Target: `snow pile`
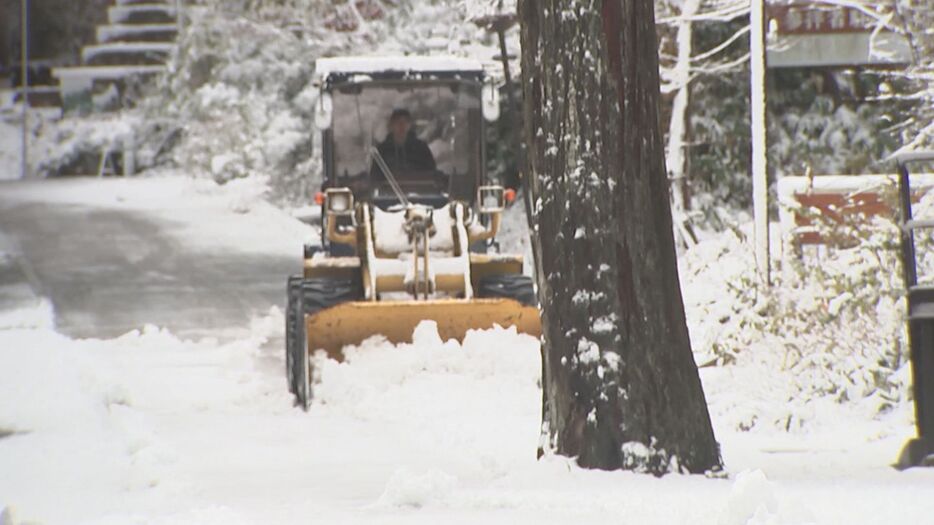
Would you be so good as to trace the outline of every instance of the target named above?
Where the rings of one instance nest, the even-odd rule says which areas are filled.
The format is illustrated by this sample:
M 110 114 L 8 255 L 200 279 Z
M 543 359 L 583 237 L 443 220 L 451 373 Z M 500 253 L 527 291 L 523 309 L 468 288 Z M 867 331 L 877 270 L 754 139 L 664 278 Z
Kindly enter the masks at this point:
M 160 414 L 190 411 L 200 412 L 236 407 L 266 395 L 266 386 L 252 371 L 259 348 L 282 322 L 281 313 L 275 311 L 253 323 L 251 337 L 231 343 L 184 341 L 151 325 L 112 340 L 72 340 L 45 329 L 0 330 L 0 436 L 4 436 L 0 470 L 17 475 L 0 477 L 0 509 L 4 503 L 27 509 L 44 520 L 78 522 L 85 512 L 97 513 L 119 507 L 110 494 L 120 493 L 122 499 L 141 510 L 153 505 L 143 505 L 147 498 L 176 497 L 192 487 L 177 471 L 181 455 L 159 430 Z M 50 496 L 57 505 L 44 504 Z M 179 518 L 165 523 L 189 522 Z
M 54 314 L 52 304 L 46 299 L 42 298 L 29 301 L 33 304 L 22 307 L 7 309 L 0 309 L 0 330 L 32 328 L 49 328 L 53 326 Z M 31 292 L 7 286 L 0 286 L 0 298 L 9 295 L 24 295 Z M 0 261 L 0 270 L 3 266 L 2 261 Z
M 750 523 L 775 523 L 774 516 L 777 509 L 777 501 L 774 494 L 774 489 L 762 471 L 756 470 L 749 472 L 741 472 L 733 485 L 727 505 L 720 520 L 720 525 L 746 525 Z
M 540 403 L 540 357 L 538 341 L 534 337 L 517 333 L 515 327 L 468 332 L 462 344 L 454 340 L 442 341 L 434 321 L 422 321 L 413 333 L 413 343 L 390 345 L 380 336 L 372 337 L 358 346 L 344 348 L 345 361 L 341 363 L 328 359 L 320 352 L 316 357 L 316 371 L 322 382 L 314 387 L 315 402 L 329 411 L 337 411 L 370 421 L 392 421 L 405 412 L 410 423 L 421 429 L 419 439 L 456 448 L 470 455 L 500 456 L 497 436 L 486 436 L 467 426 L 469 421 L 491 413 L 508 414 L 515 420 L 517 434 L 522 435 L 537 428 L 538 410 L 527 411 Z M 497 392 L 496 400 L 477 396 L 477 389 L 486 392 Z
M 722 510 L 718 523 L 720 525 L 771 525 L 816 523 L 812 514 L 804 507 L 790 504 L 785 501 L 780 501 L 776 494 L 778 486 L 767 479 L 766 475 L 759 469 L 740 472 L 732 486 L 725 506 Z

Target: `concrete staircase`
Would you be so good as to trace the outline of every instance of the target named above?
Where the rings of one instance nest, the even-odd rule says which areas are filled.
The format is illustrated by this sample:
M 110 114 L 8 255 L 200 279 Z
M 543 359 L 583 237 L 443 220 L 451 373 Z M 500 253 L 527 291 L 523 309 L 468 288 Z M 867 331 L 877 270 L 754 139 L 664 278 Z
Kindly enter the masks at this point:
M 108 8 L 108 24 L 97 27 L 95 43 L 83 47 L 81 55 L 82 66 L 54 68 L 51 74 L 59 80 L 62 106 L 65 112 L 108 111 L 131 105 L 140 94 L 140 89 L 153 77 L 164 71 L 166 61 L 174 48 L 177 35 L 180 2 L 173 0 L 114 0 L 114 4 Z

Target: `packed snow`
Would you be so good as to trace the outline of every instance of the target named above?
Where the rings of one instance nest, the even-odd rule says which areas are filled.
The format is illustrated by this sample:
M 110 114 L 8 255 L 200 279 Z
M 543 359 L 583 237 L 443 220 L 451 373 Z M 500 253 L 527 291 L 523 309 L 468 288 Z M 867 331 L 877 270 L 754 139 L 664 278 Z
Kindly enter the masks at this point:
M 184 340 L 159 327 L 144 325 L 116 339 L 71 339 L 54 331 L 54 311 L 23 278 L 0 288 L 0 457 L 0 503 L 15 523 L 298 523 L 310 520 L 325 523 L 537 523 L 597 522 L 746 524 L 751 523 L 918 523 L 931 514 L 934 473 L 920 468 L 898 473 L 891 467 L 903 442 L 914 433 L 910 400 L 898 396 L 881 411 L 878 397 L 853 397 L 846 401 L 800 389 L 814 377 L 781 365 L 784 354 L 766 340 L 733 350 L 737 359 L 700 370 L 727 469 L 726 478 L 673 475 L 660 479 L 628 472 L 585 471 L 561 456 L 536 460 L 541 406 L 539 343 L 511 328 L 471 332 L 463 343 L 441 340 L 433 323 L 421 323 L 410 344 L 393 345 L 377 336 L 345 350 L 343 363 L 316 356 L 321 381 L 309 412 L 294 407 L 283 377 L 282 312 L 278 307 L 255 317 L 239 338 Z M 313 230 L 265 203 L 258 189 L 177 177 L 121 180 L 82 179 L 46 192 L 34 186 L 5 183 L 4 196 L 22 203 L 133 208 L 159 217 L 188 247 L 208 244 L 216 250 L 290 250 L 314 235 Z M 699 364 L 717 341 L 714 326 L 735 330 L 734 321 L 721 322 L 724 312 L 743 306 L 716 287 L 751 274 L 748 243 L 731 233 L 712 236 L 682 258 L 686 303 Z M 14 241 L 0 243 L 0 276 L 16 275 L 20 260 Z M 507 221 L 525 221 L 512 208 Z

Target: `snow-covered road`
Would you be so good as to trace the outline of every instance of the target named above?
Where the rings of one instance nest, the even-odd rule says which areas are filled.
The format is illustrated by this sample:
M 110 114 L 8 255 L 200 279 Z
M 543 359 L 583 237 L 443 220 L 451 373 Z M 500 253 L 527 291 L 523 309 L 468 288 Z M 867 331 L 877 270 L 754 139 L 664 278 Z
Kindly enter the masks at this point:
M 265 243 L 268 251 L 256 248 L 254 239 L 237 235 L 243 225 L 244 198 L 236 193 L 224 198 L 187 194 L 199 186 L 185 180 L 128 185 L 121 180 L 65 179 L 58 180 L 3 183 L 0 193 L 0 228 L 15 245 L 22 265 L 54 307 L 56 328 L 66 335 L 77 337 L 114 337 L 148 323 L 167 328 L 181 337 L 217 336 L 229 330 L 241 332 L 253 314 L 284 303 L 284 276 L 300 271 L 301 234 L 313 235 L 313 231 L 297 232 L 293 223 L 287 225 L 293 236 L 283 235 L 282 229 L 267 235 L 277 243 Z M 215 229 L 224 234 L 208 245 L 191 238 L 192 234 L 208 235 Z
M 788 430 L 764 423 L 744 431 L 757 416 L 763 421 L 786 405 L 783 372 L 760 365 L 703 368 L 702 377 L 729 474 L 727 479 L 674 475 L 658 479 L 626 472 L 585 472 L 563 458 L 535 459 L 540 409 L 538 342 L 508 330 L 472 333 L 463 344 L 441 341 L 430 325 L 420 326 L 414 344 L 395 346 L 376 340 L 348 350 L 346 363 L 325 362 L 316 402 L 306 414 L 292 406 L 283 378 L 281 293 L 286 274 L 297 270 L 301 244 L 315 236 L 311 229 L 261 200 L 254 187 L 173 178 L 122 180 L 86 179 L 0 184 L 0 476 L 0 509 L 13 507 L 16 521 L 51 524 L 532 523 L 852 524 L 927 523 L 934 514 L 934 471 L 917 469 L 899 473 L 888 466 L 912 429 L 908 403 L 880 416 L 862 406 L 817 402 L 796 408 Z

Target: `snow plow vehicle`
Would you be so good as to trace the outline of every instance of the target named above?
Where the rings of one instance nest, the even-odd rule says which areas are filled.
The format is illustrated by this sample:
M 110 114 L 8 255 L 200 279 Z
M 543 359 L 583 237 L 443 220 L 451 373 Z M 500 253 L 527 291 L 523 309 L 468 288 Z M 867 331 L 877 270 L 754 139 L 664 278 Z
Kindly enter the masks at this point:
M 318 59 L 315 76 L 320 90 L 315 111 L 315 124 L 322 131 L 323 183 L 314 200 L 322 207 L 321 245 L 305 246 L 303 274 L 290 277 L 287 284 L 286 363 L 289 388 L 300 406 L 307 408 L 317 380 L 313 356 L 319 350 L 335 360 L 342 360 L 342 348 L 379 334 L 394 343 L 409 342 L 416 326 L 423 320 L 435 320 L 441 339 L 463 339 L 468 330 L 511 326 L 536 337 L 541 334 L 540 318 L 532 279 L 523 274 L 523 256 L 490 253 L 506 205 L 516 194 L 486 180 L 483 122 L 498 117 L 498 99 L 479 62 L 455 57 L 353 58 Z

